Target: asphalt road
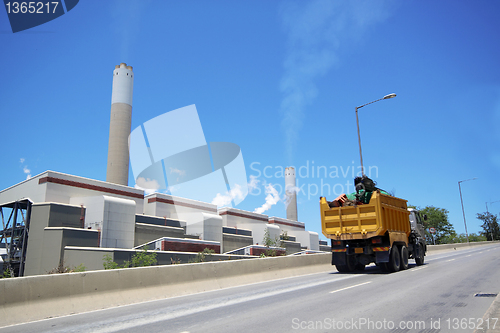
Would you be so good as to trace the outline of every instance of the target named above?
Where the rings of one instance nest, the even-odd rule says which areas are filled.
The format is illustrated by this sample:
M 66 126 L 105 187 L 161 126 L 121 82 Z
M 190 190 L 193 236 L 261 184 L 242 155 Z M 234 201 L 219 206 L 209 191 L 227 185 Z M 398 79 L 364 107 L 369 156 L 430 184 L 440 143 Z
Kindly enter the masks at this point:
M 425 265 L 417 267 L 412 259 L 408 270 L 390 274 L 381 272 L 376 266 L 368 266 L 364 272 L 353 274 L 339 274 L 333 266 L 331 272 L 314 274 L 184 296 L 51 319 L 3 328 L 0 332 L 144 332 L 295 332 L 423 332 L 427 333 L 448 332 L 473 332 L 478 325 L 500 327 L 500 320 L 493 318 L 482 319 L 493 301 L 494 297 L 478 297 L 474 294 L 497 294 L 500 290 L 500 245 L 495 244 L 471 249 L 427 255 Z

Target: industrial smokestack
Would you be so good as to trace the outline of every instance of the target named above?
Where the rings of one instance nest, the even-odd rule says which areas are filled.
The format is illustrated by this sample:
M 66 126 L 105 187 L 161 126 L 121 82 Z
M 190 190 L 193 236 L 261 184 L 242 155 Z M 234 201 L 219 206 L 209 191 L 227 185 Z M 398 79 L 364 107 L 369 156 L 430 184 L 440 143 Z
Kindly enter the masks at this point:
M 122 63 L 116 66 L 113 73 L 112 99 L 109 136 L 108 155 L 106 181 L 113 183 L 128 186 L 129 157 L 128 139 L 131 129 L 132 101 L 133 89 L 133 74 L 132 67 Z
M 298 222 L 296 193 L 297 193 L 296 183 L 295 170 L 293 167 L 287 167 L 285 170 L 285 180 L 286 206 L 286 213 L 287 219 L 297 221 Z

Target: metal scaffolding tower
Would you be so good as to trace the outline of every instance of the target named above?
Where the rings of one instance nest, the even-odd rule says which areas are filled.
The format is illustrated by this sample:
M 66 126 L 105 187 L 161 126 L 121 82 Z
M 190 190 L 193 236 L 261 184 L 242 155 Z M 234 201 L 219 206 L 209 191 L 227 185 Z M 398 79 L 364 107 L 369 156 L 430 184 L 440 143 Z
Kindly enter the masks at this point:
M 29 199 L 22 199 L 17 201 L 7 203 L 0 205 L 0 214 L 3 228 L 0 232 L 0 246 L 5 247 L 6 253 L 1 255 L 4 263 L 4 270 L 8 270 L 12 277 L 24 276 L 25 263 L 31 214 L 31 210 L 33 202 Z M 7 220 L 4 218 L 8 216 Z

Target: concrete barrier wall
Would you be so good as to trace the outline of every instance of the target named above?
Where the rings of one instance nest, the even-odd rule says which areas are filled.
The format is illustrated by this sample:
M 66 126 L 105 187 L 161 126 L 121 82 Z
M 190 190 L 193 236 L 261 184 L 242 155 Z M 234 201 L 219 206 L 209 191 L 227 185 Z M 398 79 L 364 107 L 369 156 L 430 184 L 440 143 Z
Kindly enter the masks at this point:
M 461 249 L 479 246 L 495 244 L 496 243 L 500 243 L 499 241 L 485 241 L 481 242 L 461 243 L 448 244 L 434 245 L 428 245 L 427 247 L 427 251 L 430 252 L 441 251 L 439 250 Z
M 336 270 L 331 265 L 331 255 L 328 253 L 283 257 L 254 259 L 149 267 L 38 276 L 7 279 L 0 279 L 0 327 L 24 322 L 123 305 L 218 289 L 312 273 Z

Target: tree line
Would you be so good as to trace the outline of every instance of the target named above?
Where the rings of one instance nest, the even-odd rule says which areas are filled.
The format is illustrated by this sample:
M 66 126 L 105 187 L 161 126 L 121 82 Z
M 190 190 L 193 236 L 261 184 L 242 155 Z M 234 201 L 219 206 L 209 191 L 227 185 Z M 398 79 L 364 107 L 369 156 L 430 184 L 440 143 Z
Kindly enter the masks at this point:
M 427 219 L 424 223 L 426 234 L 427 244 L 439 244 L 462 243 L 467 242 L 467 238 L 465 233 L 457 234 L 453 226 L 449 221 L 448 216 L 449 211 L 443 208 L 439 208 L 432 206 L 427 206 L 423 208 L 412 206 L 408 206 L 418 210 L 423 214 L 427 214 Z M 468 234 L 470 242 L 500 240 L 500 228 L 498 222 L 498 216 L 485 211 L 484 213 L 477 213 L 476 218 L 484 223 L 481 226 L 482 230 L 478 233 L 480 234 L 472 233 Z M 433 235 L 429 231 L 430 228 L 434 228 L 436 231 Z

